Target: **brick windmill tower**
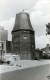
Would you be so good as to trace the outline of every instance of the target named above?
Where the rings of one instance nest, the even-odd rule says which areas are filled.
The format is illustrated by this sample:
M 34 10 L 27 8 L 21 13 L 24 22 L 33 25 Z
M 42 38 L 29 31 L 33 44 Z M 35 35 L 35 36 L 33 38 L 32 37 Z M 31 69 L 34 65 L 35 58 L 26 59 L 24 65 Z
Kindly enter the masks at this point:
M 20 58 L 23 59 L 34 59 L 35 57 L 35 35 L 34 31 L 30 22 L 29 14 L 26 12 L 22 12 L 17 14 L 16 13 L 16 17 L 14 27 L 12 31 L 12 45 L 13 53 L 20 55 Z

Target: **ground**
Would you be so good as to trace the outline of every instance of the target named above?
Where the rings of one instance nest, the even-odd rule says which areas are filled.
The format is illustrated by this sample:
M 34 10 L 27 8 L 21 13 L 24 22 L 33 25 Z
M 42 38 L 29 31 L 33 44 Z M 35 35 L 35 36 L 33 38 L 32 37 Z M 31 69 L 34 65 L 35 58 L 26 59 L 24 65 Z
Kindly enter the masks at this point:
M 12 80 L 10 79 L 15 80 L 48 80 L 47 77 L 50 73 L 50 60 L 21 60 L 17 61 L 14 65 L 10 66 L 12 65 L 5 65 L 7 64 L 1 65 L 0 66 L 0 70 L 1 80 Z

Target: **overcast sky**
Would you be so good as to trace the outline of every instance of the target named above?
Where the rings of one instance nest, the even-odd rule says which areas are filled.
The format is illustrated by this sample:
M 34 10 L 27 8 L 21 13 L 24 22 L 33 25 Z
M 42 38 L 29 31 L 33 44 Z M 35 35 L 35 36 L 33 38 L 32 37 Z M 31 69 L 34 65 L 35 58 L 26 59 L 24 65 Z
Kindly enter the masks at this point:
M 32 26 L 35 31 L 35 38 L 36 46 L 37 48 L 41 48 L 45 47 L 48 42 L 49 44 L 49 40 L 46 36 L 46 26 L 45 26 L 49 21 L 50 23 L 50 0 L 0 0 L 0 26 L 3 26 L 7 31 L 8 29 L 8 39 L 11 40 L 12 39 L 11 35 L 12 37 L 11 32 L 14 26 L 15 17 L 18 12 L 22 12 L 23 9 L 28 9 L 28 13 L 30 14 L 30 18 Z

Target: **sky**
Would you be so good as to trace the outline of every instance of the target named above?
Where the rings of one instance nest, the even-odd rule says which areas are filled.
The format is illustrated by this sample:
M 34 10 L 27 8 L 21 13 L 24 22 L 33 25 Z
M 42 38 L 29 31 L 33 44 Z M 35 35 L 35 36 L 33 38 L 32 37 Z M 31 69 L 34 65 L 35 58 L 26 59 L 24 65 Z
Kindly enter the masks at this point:
M 17 13 L 22 12 L 23 9 L 28 9 L 28 12 L 30 16 L 30 20 L 33 28 L 35 32 L 35 42 L 36 48 L 40 48 L 40 49 L 45 47 L 48 42 L 49 44 L 49 36 L 46 36 L 46 23 L 47 25 L 50 21 L 50 0 L 0 0 L 0 26 L 3 26 L 4 28 L 4 29 L 8 30 L 8 40 L 10 40 L 11 42 L 12 38 L 11 32 L 14 26 L 15 18 Z

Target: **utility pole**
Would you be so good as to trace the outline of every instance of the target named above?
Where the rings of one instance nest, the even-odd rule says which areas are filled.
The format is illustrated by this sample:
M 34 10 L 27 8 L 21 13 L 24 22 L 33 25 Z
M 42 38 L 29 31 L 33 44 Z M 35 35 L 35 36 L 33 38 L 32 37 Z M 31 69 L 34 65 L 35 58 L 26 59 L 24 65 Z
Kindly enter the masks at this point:
M 46 30 L 48 35 L 50 35 L 50 24 L 49 22 L 46 26 L 47 29 Z
M 50 24 L 49 22 L 46 26 L 46 31 L 47 33 L 45 34 L 49 36 L 49 45 L 50 43 Z
M 0 47 L 1 55 L 1 59 L 2 61 L 2 57 L 3 49 L 3 42 L 0 42 Z

